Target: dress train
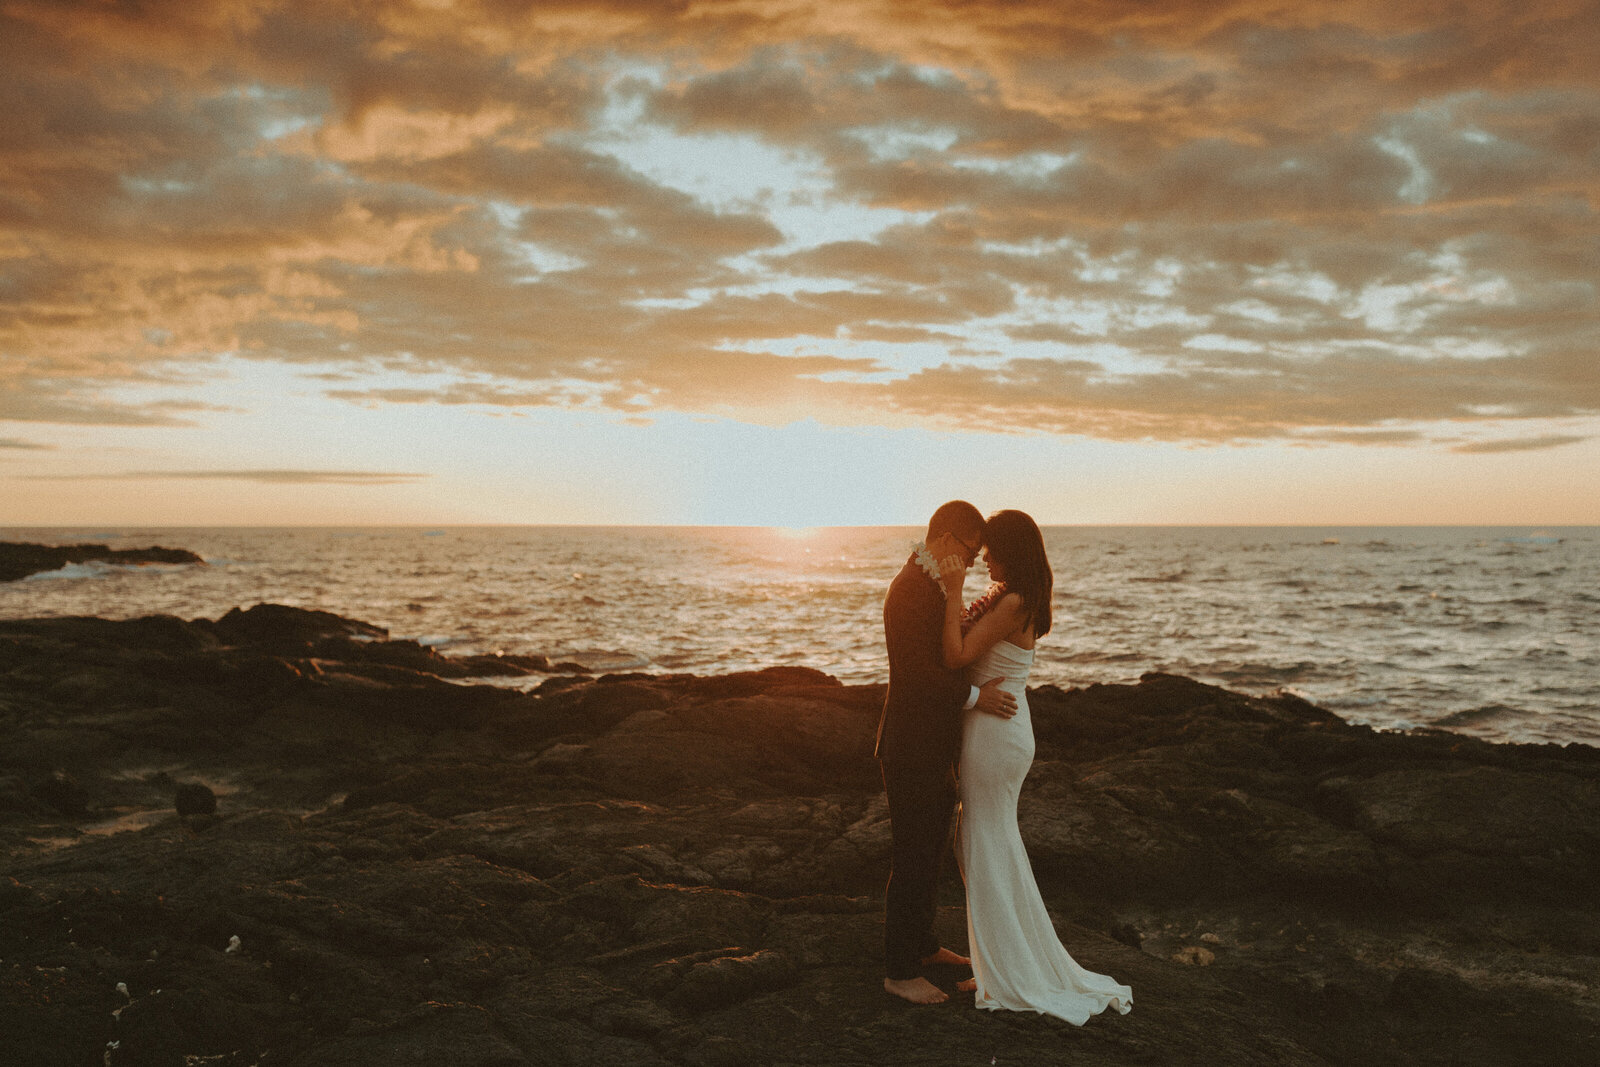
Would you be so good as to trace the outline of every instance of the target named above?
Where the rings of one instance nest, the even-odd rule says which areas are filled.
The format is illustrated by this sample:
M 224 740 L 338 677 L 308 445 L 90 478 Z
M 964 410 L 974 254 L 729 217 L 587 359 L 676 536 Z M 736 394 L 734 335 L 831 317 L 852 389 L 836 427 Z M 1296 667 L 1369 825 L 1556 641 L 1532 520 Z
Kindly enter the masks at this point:
M 972 667 L 970 679 L 974 685 L 1004 675 L 1002 687 L 1017 697 L 1018 713 L 1008 720 L 969 709 L 964 723 L 960 770 L 960 815 L 957 852 L 967 890 L 967 926 L 976 989 L 975 1004 L 984 1009 L 1030 1010 L 1056 1016 L 1078 1026 L 1108 1007 L 1125 1014 L 1132 1008 L 1132 988 L 1081 967 L 1061 944 L 1039 891 L 1017 824 L 1017 800 L 1034 755 L 1034 739 L 1025 688 L 1034 652 L 1002 640 Z

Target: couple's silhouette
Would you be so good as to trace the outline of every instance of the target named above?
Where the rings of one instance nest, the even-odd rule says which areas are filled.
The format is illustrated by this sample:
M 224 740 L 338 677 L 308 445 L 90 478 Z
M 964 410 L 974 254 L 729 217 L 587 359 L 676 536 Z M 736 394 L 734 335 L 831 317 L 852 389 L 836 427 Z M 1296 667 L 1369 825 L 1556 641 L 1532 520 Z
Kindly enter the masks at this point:
M 972 504 L 955 500 L 940 507 L 890 587 L 883 609 L 891 677 L 876 740 L 892 825 L 892 866 L 885 903 L 885 990 L 917 1004 L 941 1003 L 949 997 L 923 973 L 930 966 L 971 964 L 973 975 L 957 987 L 974 993 L 977 1007 L 1044 1012 L 1079 1025 L 1108 1006 L 1125 1013 L 1132 1007 L 1131 988 L 1080 967 L 1060 943 L 1034 879 L 1017 823 L 1017 801 L 1035 749 L 1025 689 L 1037 640 L 1051 629 L 1052 577 L 1038 525 L 1023 511 L 998 511 L 986 521 Z M 958 802 L 957 852 L 967 891 L 967 924 L 971 960 L 939 945 L 933 930 L 940 868 Z M 962 609 L 964 578 L 981 551 L 994 585 L 968 609 Z

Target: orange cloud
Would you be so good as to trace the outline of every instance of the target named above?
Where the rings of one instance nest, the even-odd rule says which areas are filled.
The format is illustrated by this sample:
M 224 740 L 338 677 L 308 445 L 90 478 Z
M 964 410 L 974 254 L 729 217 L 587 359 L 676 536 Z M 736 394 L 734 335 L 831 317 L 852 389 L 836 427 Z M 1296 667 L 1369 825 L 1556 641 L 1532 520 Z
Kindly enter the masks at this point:
M 117 5 L 14 0 L 0 17 L 0 391 L 0 420 L 172 425 L 205 411 L 183 393 L 205 362 L 232 353 L 349 373 L 331 394 L 358 402 L 684 409 L 768 422 L 814 408 L 832 417 L 1159 439 L 1422 442 L 1424 423 L 1579 417 L 1598 412 L 1600 192 L 1600 22 L 1583 0 L 1545 0 L 1515 8 L 1365 0 L 1285 5 L 1256 0 L 1151 4 L 748 0 L 719 4 L 562 2 L 377 5 L 299 0 Z M 788 162 L 783 174 L 740 173 L 732 160 L 697 159 L 699 182 L 649 152 L 708 153 L 718 138 L 758 140 Z M 851 236 L 807 232 L 804 204 L 857 213 Z M 1555 447 L 1570 435 L 1535 433 L 1462 450 Z M 157 389 L 143 405 L 114 390 L 129 383 Z
M 275 484 L 385 485 L 410 483 L 429 478 L 431 474 L 403 472 L 272 469 L 246 469 L 242 470 L 156 470 L 60 475 L 24 476 L 28 480 L 62 481 L 143 480 L 205 480 L 240 481 Z
M 1579 435 L 1548 435 L 1537 437 L 1493 440 L 1469 443 L 1452 447 L 1451 451 L 1462 453 L 1498 453 L 1545 450 L 1583 442 L 1589 438 Z

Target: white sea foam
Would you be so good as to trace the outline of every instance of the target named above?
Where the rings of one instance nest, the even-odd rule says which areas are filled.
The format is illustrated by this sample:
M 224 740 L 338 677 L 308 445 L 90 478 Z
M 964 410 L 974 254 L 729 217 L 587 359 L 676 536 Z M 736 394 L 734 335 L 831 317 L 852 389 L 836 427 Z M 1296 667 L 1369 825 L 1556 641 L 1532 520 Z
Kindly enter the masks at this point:
M 82 563 L 69 563 L 56 570 L 37 572 L 26 576 L 23 581 L 80 580 L 103 578 L 114 569 L 112 565 L 94 561 Z
M 193 564 L 164 564 L 146 563 L 122 564 L 96 560 L 77 563 L 70 563 L 54 570 L 34 573 L 24 577 L 22 581 L 86 581 L 126 575 L 158 575 L 174 573 L 192 568 Z

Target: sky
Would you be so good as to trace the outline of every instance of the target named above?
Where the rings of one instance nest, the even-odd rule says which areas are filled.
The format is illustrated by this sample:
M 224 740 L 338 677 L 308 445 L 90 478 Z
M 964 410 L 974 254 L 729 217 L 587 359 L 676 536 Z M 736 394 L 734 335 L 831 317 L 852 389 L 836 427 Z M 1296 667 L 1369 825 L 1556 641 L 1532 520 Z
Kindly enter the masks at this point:
M 0 1 L 0 525 L 693 524 L 808 526 L 920 522 L 946 498 L 1026 510 L 1048 524 L 1600 524 L 1600 4 L 1593 0 L 726 0 L 217 0 Z

